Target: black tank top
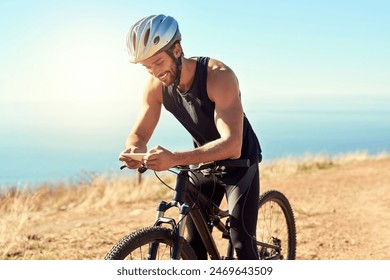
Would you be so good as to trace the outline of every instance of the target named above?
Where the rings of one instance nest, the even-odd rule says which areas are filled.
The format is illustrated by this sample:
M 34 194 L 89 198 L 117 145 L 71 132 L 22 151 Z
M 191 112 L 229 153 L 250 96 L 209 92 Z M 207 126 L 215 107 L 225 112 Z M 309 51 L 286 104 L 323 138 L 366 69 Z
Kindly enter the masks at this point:
M 199 57 L 197 61 L 194 79 L 192 84 L 187 92 L 181 93 L 178 89 L 174 89 L 173 85 L 169 86 L 163 86 L 163 104 L 165 108 L 175 116 L 178 120 L 192 136 L 196 148 L 221 137 L 217 129 L 214 121 L 215 103 L 210 100 L 207 93 L 207 83 L 208 57 Z M 244 114 L 243 139 L 243 143 L 241 151 L 241 158 L 250 159 L 253 161 L 261 161 L 261 150 L 259 142 L 246 116 Z

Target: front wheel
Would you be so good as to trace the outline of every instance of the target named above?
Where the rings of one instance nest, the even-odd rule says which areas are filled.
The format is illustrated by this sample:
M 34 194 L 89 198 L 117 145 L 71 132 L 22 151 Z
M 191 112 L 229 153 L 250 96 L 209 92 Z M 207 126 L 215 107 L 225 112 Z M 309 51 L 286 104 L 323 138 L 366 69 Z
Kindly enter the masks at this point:
M 168 228 L 160 227 L 147 227 L 138 230 L 124 237 L 109 251 L 105 257 L 106 260 L 122 260 L 126 259 L 135 260 L 167 260 L 171 259 L 171 255 L 173 243 L 172 230 Z M 182 245 L 181 258 L 184 260 L 192 260 L 196 259 L 196 255 L 193 249 L 186 240 L 182 239 Z
M 296 230 L 294 214 L 288 199 L 280 192 L 275 190 L 269 190 L 260 196 L 258 211 L 258 218 L 256 234 L 258 252 L 260 260 L 261 259 L 283 260 L 282 259 L 294 260 L 296 253 Z

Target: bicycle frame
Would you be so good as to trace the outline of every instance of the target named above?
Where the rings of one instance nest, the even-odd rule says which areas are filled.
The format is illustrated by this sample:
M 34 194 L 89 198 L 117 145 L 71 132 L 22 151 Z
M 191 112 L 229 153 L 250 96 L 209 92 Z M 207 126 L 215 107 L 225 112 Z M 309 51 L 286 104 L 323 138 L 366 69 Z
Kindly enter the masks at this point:
M 251 167 L 251 161 L 243 159 L 237 160 L 227 160 L 211 162 L 197 166 L 175 166 L 178 170 L 176 184 L 172 200 L 168 202 L 162 201 L 158 204 L 155 224 L 151 227 L 144 227 L 122 238 L 107 254 L 105 259 L 124 259 L 137 251 L 135 258 L 145 259 L 143 249 L 145 245 L 149 245 L 146 259 L 156 259 L 168 252 L 171 259 L 196 259 L 195 253 L 184 237 L 187 218 L 190 217 L 198 231 L 210 259 L 214 260 L 227 259 L 233 259 L 234 253 L 230 232 L 229 212 L 221 209 L 199 190 L 194 177 L 190 176 L 194 172 L 201 172 L 205 176 L 209 175 L 218 177 L 224 175 L 227 167 Z M 262 223 L 258 233 L 260 238 L 256 242 L 259 259 L 275 260 L 288 259 L 295 259 L 296 251 L 296 231 L 294 215 L 289 201 L 281 192 L 274 190 L 269 190 L 259 196 L 258 211 L 263 214 L 258 221 Z M 222 234 L 222 238 L 228 240 L 226 256 L 221 256 L 212 234 L 212 227 L 217 228 Z M 179 219 L 165 217 L 165 212 L 173 207 L 180 211 Z M 147 168 L 138 168 L 139 172 L 143 173 Z M 160 244 L 164 245 L 160 251 Z M 166 185 L 157 175 L 162 183 Z M 169 230 L 165 227 L 169 225 Z
M 194 184 L 191 183 L 190 178 L 187 171 L 181 171 L 177 176 L 176 186 L 173 198 L 170 202 L 161 201 L 157 208 L 157 213 L 155 225 L 159 226 L 163 224 L 170 224 L 173 230 L 174 242 L 171 259 L 180 259 L 181 246 L 180 242 L 181 238 L 174 237 L 183 237 L 187 218 L 189 214 L 197 229 L 211 259 L 216 260 L 220 260 L 221 256 L 218 250 L 211 232 L 211 226 L 214 226 L 222 232 L 223 236 L 229 240 L 226 258 L 232 258 L 233 254 L 232 246 L 229 233 L 228 220 L 228 212 L 222 210 L 217 206 L 208 198 L 197 190 Z M 166 211 L 173 207 L 179 208 L 179 218 L 178 223 L 172 218 L 168 218 L 164 216 Z M 152 245 L 149 252 L 150 256 L 153 256 L 154 247 Z M 227 218 L 226 225 L 221 222 L 221 218 Z

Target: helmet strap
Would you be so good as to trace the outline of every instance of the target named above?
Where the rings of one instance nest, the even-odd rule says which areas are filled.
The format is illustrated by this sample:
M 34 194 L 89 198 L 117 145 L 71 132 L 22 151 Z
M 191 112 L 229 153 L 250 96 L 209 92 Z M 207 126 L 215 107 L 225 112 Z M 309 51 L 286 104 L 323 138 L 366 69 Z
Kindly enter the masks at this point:
M 172 58 L 172 59 L 175 63 L 177 67 L 177 71 L 176 76 L 173 82 L 173 88 L 175 91 L 178 87 L 180 83 L 181 72 L 182 68 L 182 55 L 178 58 L 174 56 L 172 49 L 170 49 L 165 52 Z

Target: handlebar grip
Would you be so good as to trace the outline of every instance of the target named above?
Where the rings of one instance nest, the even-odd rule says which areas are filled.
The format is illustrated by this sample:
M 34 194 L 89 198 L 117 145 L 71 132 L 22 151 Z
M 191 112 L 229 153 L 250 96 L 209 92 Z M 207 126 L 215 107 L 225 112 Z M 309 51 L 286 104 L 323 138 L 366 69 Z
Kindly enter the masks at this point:
M 142 166 L 138 168 L 138 172 L 142 174 L 143 173 L 147 171 L 147 169 L 143 164 Z M 128 168 L 126 167 L 128 166 L 124 165 L 119 168 L 122 170 L 125 168 Z

